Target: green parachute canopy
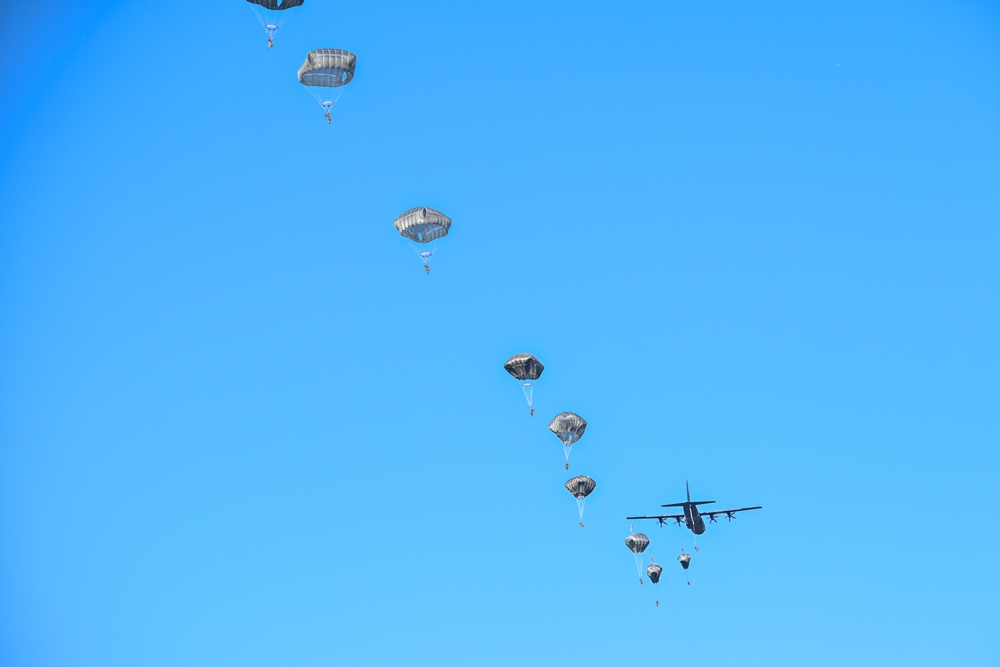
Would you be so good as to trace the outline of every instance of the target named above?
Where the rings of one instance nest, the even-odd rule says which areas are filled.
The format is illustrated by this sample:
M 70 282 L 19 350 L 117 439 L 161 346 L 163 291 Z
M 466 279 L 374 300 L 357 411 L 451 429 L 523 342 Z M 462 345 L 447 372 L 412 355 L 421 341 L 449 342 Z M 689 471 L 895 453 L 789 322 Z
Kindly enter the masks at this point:
M 393 225 L 402 237 L 414 242 L 424 244 L 430 243 L 447 235 L 450 229 L 452 220 L 441 212 L 429 207 L 416 207 L 403 213 L 394 220 Z
M 639 579 L 639 583 L 643 585 L 643 558 L 642 554 L 646 549 L 650 542 L 649 538 L 643 533 L 634 533 L 625 538 L 625 543 L 629 550 L 633 553 Z
M 583 499 L 590 495 L 596 487 L 596 482 L 591 478 L 587 476 L 576 476 L 566 482 L 565 486 L 570 493 L 578 499 Z
M 649 538 L 644 533 L 633 533 L 626 538 L 625 541 L 626 546 L 635 554 L 642 554 L 648 546 L 650 542 Z
M 319 87 L 338 88 L 348 84 L 354 77 L 356 65 L 356 55 L 346 50 L 329 48 L 310 51 L 298 72 L 298 81 L 304 85 L 312 87 Z
M 504 367 L 510 375 L 521 382 L 523 391 L 529 406 L 530 415 L 533 415 L 533 384 L 542 374 L 544 367 L 534 355 L 522 353 L 513 355 L 504 363 Z
M 308 53 L 304 62 L 298 71 L 298 79 L 307 89 L 325 111 L 328 122 L 330 112 L 342 93 L 344 87 L 354 78 L 357 56 L 347 50 L 327 48 L 313 50 Z
M 586 498 L 592 493 L 596 486 L 596 482 L 591 478 L 587 476 L 576 476 L 566 482 L 565 486 L 570 493 L 575 497 L 577 501 L 580 520 L 580 527 L 584 526 L 583 519 L 584 509 Z
M 513 355 L 504 363 L 504 367 L 511 376 L 520 381 L 533 381 L 538 379 L 544 370 L 542 363 L 534 356 L 530 354 L 522 353 Z
M 568 461 L 572 445 L 580 440 L 586 429 L 588 423 L 582 417 L 575 413 L 569 412 L 563 412 L 558 414 L 553 418 L 547 428 L 556 435 L 563 444 L 565 458 L 566 460 L 565 468 L 568 469 Z
M 246 0 L 252 4 L 258 5 L 267 10 L 278 11 L 300 6 L 303 4 L 304 0 Z
M 422 260 L 426 273 L 430 272 L 429 260 L 435 251 L 437 241 L 448 234 L 452 223 L 451 218 L 432 208 L 426 207 L 417 207 L 408 210 L 397 217 L 393 223 L 395 228 Z

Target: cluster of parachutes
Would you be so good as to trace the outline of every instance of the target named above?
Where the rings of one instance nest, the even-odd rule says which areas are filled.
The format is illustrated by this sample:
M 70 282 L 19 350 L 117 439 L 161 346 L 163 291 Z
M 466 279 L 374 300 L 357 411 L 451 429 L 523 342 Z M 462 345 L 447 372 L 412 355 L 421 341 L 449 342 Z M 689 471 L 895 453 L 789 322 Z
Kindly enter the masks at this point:
M 332 123 L 331 112 L 348 84 L 355 76 L 357 56 L 349 51 L 333 47 L 310 50 L 298 70 L 298 81 L 306 88 L 323 110 L 326 121 Z M 449 233 L 452 221 L 446 214 L 429 207 L 416 207 L 403 212 L 393 222 L 396 231 L 414 250 L 422 262 L 426 273 L 430 273 L 430 259 L 435 251 L 437 242 Z M 268 50 L 274 47 L 275 34 L 285 22 L 288 10 L 302 6 L 305 0 L 247 0 L 266 32 Z M 507 372 L 520 382 L 529 408 L 529 415 L 534 415 L 533 387 L 545 368 L 541 361 L 531 354 L 515 354 L 503 364 Z M 550 422 L 547 427 L 562 443 L 567 471 L 572 446 L 580 441 L 588 425 L 584 418 L 573 412 L 560 412 Z M 586 500 L 596 488 L 596 482 L 589 476 L 579 475 L 565 481 L 565 487 L 577 502 L 580 528 L 584 526 L 583 517 Z M 634 555 L 641 585 L 642 579 L 643 554 L 650 543 L 648 537 L 642 533 L 633 533 L 626 538 L 626 545 Z M 646 569 L 646 573 L 653 585 L 659 582 L 663 569 L 652 560 Z M 684 569 L 688 568 L 691 556 L 683 554 L 679 559 Z
M 355 77 L 357 58 L 351 51 L 334 48 L 323 48 L 309 51 L 298 71 L 298 80 L 319 104 L 328 123 L 332 123 L 332 110 L 346 87 Z M 452 220 L 441 212 L 429 207 L 415 207 L 397 216 L 393 224 L 400 236 L 409 243 L 423 263 L 426 273 L 430 273 L 429 261 L 436 249 L 436 242 L 448 234 Z M 265 31 L 269 50 L 273 47 L 275 34 L 285 22 L 289 10 L 303 5 L 304 0 L 247 0 Z
M 538 380 L 544 370 L 544 366 L 538 358 L 530 354 L 522 353 L 511 356 L 504 364 L 505 370 L 513 377 L 520 382 L 529 408 L 529 414 L 534 415 L 533 389 L 534 382 Z M 586 431 L 587 421 L 574 412 L 563 412 L 558 414 L 549 422 L 548 429 L 559 439 L 563 446 L 565 461 L 565 469 L 569 469 L 569 458 L 573 444 L 577 443 Z M 581 475 L 572 478 L 565 482 L 565 487 L 576 500 L 580 519 L 579 526 L 584 527 L 583 517 L 586 498 L 596 489 L 596 482 L 590 477 Z
M 643 571 L 644 553 L 651 542 L 644 533 L 632 533 L 625 538 L 625 545 L 633 554 L 639 578 L 639 584 L 643 584 Z M 659 583 L 662 573 L 662 567 L 656 563 L 651 555 L 650 560 L 651 564 L 645 568 L 646 574 L 654 586 Z M 691 557 L 681 549 L 682 553 L 678 558 L 679 563 L 686 572 L 689 568 Z M 655 606 L 659 606 L 658 598 Z M 690 585 L 689 577 L 686 584 Z
M 332 122 L 331 111 L 342 93 L 344 88 L 354 77 L 356 65 L 356 55 L 343 49 L 324 48 L 310 51 L 298 71 L 298 79 L 320 105 L 328 124 Z M 302 6 L 305 0 L 247 0 L 265 31 L 269 50 L 273 47 L 275 34 L 284 23 L 288 15 L 288 10 Z
M 534 383 L 541 377 L 545 365 L 534 355 L 523 353 L 512 355 L 504 364 L 504 369 L 521 384 L 529 409 L 529 415 L 534 415 Z M 586 430 L 588 424 L 584 418 L 573 412 L 560 412 L 549 422 L 548 429 L 559 439 L 563 446 L 565 461 L 565 469 L 569 469 L 569 458 L 573 445 L 580 441 Z M 565 487 L 577 502 L 580 521 L 579 526 L 584 527 L 583 517 L 586 498 L 596 489 L 596 483 L 591 477 L 580 475 L 572 478 L 565 482 Z M 640 584 L 643 584 L 643 555 L 650 543 L 649 537 L 642 533 L 632 533 L 625 540 L 626 547 L 633 553 Z M 653 584 L 660 582 L 662 567 L 655 563 L 651 556 L 651 564 L 645 568 L 645 573 Z M 683 553 L 678 559 L 684 570 L 688 569 L 690 562 L 690 555 Z

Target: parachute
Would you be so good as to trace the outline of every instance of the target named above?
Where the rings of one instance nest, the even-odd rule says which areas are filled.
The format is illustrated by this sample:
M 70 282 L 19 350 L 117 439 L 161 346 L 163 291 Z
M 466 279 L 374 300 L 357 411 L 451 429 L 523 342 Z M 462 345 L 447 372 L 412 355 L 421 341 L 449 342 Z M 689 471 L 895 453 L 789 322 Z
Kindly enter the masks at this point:
M 596 486 L 596 482 L 591 478 L 587 476 L 577 476 L 565 482 L 565 487 L 577 500 L 580 519 L 580 527 L 585 527 L 582 519 L 586 498 L 592 493 Z
M 268 37 L 268 49 L 272 48 L 274 34 L 285 21 L 287 16 L 285 10 L 303 5 L 304 0 L 247 0 L 264 29 Z
M 452 221 L 449 217 L 434 209 L 427 207 L 416 207 L 405 212 L 394 220 L 393 225 L 403 238 L 407 240 L 423 262 L 426 274 L 430 272 L 429 260 L 436 248 L 436 241 L 448 234 Z
M 688 570 L 690 563 L 691 557 L 688 553 L 684 553 L 682 548 L 682 554 L 678 558 L 678 560 L 684 570 Z M 690 585 L 690 580 L 688 575 L 687 578 L 687 585 Z
M 569 412 L 563 412 L 555 416 L 548 426 L 549 430 L 555 434 L 563 444 L 564 452 L 566 460 L 565 468 L 569 469 L 568 460 L 572 445 L 580 440 L 586 429 L 588 423 L 584 419 L 575 413 Z
M 356 65 L 356 55 L 346 50 L 326 48 L 310 51 L 298 72 L 298 81 L 304 85 L 325 111 L 325 118 L 331 123 L 331 110 L 342 93 L 344 88 L 354 77 Z
M 648 546 L 650 542 L 648 537 L 642 533 L 632 533 L 625 539 L 625 543 L 629 550 L 633 552 L 637 569 L 640 584 L 643 584 L 642 571 L 642 562 L 643 558 L 642 554 Z
M 646 535 L 642 533 L 632 533 L 625 540 L 626 546 L 636 555 L 643 553 L 648 546 L 650 541 Z
M 533 415 L 533 382 L 539 378 L 545 368 L 535 356 L 528 354 L 515 354 L 504 363 L 504 367 L 511 376 L 520 381 L 529 407 L 530 414 Z
M 658 584 L 662 571 L 662 567 L 654 562 L 646 568 L 647 575 L 652 584 Z M 656 603 L 657 608 L 659 603 L 657 598 Z M 651 561 L 653 560 L 651 556 Z

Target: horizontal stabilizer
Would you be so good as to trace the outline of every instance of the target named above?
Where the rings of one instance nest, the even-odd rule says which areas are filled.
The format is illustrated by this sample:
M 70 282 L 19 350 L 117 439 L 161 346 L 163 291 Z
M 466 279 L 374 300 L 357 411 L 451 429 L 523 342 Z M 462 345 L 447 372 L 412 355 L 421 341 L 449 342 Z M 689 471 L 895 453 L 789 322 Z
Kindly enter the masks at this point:
M 689 503 L 681 502 L 682 503 L 677 503 L 661 505 L 661 507 L 682 507 Z M 689 504 L 696 505 L 711 504 L 717 502 L 713 500 L 714 501 L 694 501 Z

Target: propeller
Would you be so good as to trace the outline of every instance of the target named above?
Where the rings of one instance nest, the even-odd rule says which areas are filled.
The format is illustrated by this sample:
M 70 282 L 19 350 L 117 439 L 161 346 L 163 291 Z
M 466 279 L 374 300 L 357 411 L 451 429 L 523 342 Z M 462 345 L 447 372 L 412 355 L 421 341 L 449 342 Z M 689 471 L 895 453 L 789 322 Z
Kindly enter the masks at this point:
M 734 513 L 735 512 L 726 512 L 728 521 L 732 521 L 735 518 Z

